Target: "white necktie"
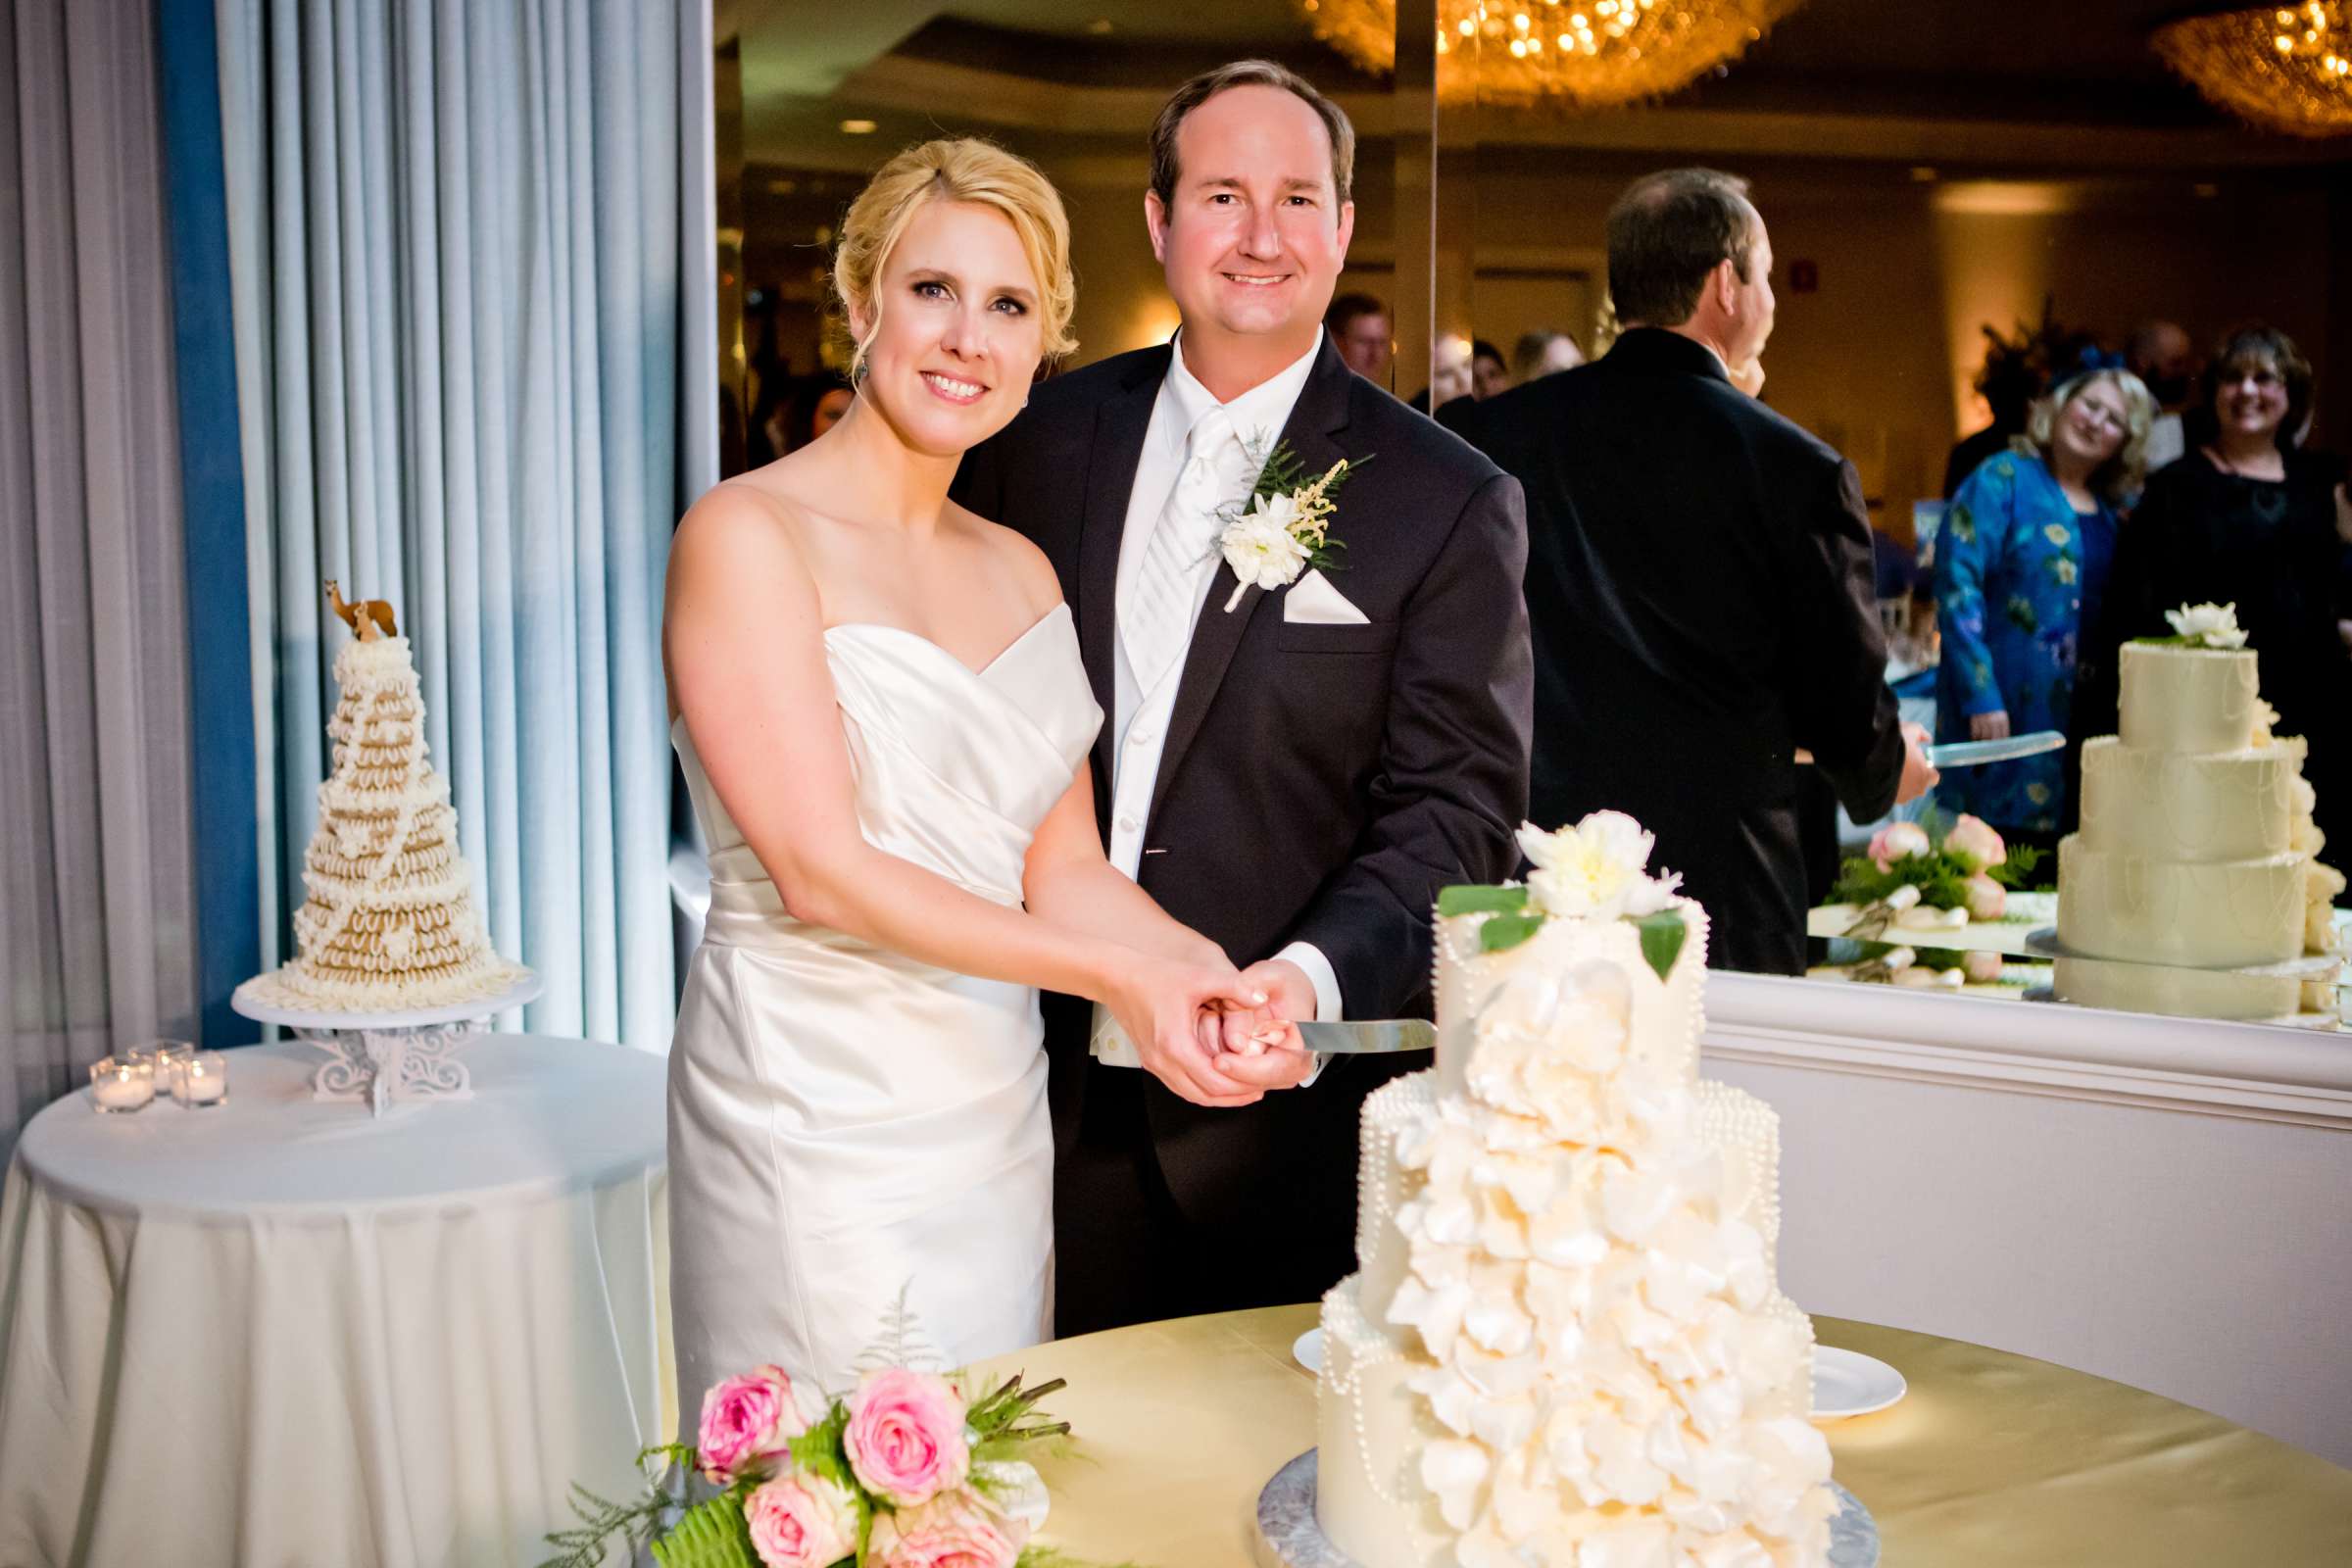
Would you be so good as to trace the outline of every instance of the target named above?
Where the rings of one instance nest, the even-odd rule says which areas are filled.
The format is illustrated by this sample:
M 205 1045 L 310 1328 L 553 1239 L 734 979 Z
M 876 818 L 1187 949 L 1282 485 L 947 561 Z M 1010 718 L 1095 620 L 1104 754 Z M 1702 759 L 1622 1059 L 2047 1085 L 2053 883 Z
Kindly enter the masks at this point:
M 1211 406 L 1189 432 L 1183 466 L 1145 547 L 1145 555 L 1118 617 L 1121 636 L 1140 692 L 1151 693 L 1187 647 L 1201 589 L 1196 572 L 1215 549 L 1224 524 L 1218 511 L 1247 481 L 1247 457 L 1230 416 L 1222 406 Z

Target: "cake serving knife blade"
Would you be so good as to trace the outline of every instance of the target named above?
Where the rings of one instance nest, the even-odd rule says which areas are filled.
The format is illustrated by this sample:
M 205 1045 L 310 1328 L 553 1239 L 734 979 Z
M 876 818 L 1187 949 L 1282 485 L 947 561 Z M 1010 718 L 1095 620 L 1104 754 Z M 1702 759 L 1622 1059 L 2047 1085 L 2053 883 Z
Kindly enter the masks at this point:
M 2060 750 L 2067 744 L 2064 733 L 2053 730 L 2038 730 L 1991 740 L 1933 744 L 1927 749 L 1929 760 L 1937 770 L 2010 760 Z
M 2065 733 L 2053 730 L 2039 730 L 1992 740 L 1930 744 L 1926 750 L 1928 761 L 1939 770 L 2014 760 L 2060 750 L 2066 745 Z M 1810 765 L 1816 760 L 1808 750 L 1800 748 L 1793 752 L 1793 760 L 1800 765 Z
M 1423 1019 L 1323 1022 L 1309 1021 L 1297 1023 L 1303 1046 L 1319 1054 L 1391 1054 L 1432 1051 L 1436 1042 L 1435 1024 Z

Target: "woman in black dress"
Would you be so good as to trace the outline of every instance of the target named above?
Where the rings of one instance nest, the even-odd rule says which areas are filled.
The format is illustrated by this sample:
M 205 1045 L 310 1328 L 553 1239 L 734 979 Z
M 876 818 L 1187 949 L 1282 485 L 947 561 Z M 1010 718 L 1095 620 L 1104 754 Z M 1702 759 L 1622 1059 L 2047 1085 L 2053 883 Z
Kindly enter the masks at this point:
M 2318 794 L 2318 823 L 2330 842 L 2325 858 L 2337 863 L 2352 851 L 2352 652 L 2340 623 L 2352 616 L 2352 500 L 2347 500 L 2342 461 L 2302 452 L 2295 439 L 2307 423 L 2314 391 L 2311 367 L 2284 333 L 2256 325 L 2227 335 L 2206 372 L 2207 406 L 2217 436 L 2155 474 L 2120 536 L 2107 597 L 2104 644 L 2110 677 L 2123 641 L 2169 633 L 2163 612 L 2191 603 L 2232 604 L 2259 659 L 2262 694 L 2280 714 L 2279 733 L 2304 735 L 2310 748 L 2305 773 Z

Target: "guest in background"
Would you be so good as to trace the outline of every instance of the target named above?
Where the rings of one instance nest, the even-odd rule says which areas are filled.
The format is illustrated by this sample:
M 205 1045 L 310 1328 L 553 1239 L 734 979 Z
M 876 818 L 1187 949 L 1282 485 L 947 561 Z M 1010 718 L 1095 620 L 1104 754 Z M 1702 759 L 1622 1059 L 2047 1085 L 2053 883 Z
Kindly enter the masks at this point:
M 1939 532 L 1934 567 L 1942 651 L 1937 680 L 1938 741 L 1985 740 L 2038 730 L 2070 731 L 2080 648 L 2086 626 L 2094 626 L 2117 540 L 2117 511 L 2141 485 L 2152 404 L 2145 387 L 2129 371 L 2109 369 L 2072 376 L 2035 407 L 2013 450 L 1984 461 L 1954 494 Z M 2052 848 L 2069 807 L 2068 754 L 2050 754 L 1954 771 L 1939 788 L 1938 807 L 1976 814 L 2012 837 Z
M 1440 338 L 1435 356 L 1433 383 L 1410 399 L 1410 406 L 1425 414 L 1460 399 L 1473 397 L 1471 341 L 1457 333 L 1448 333 Z
M 826 370 L 799 380 L 771 417 L 767 433 L 771 446 L 780 455 L 802 449 L 846 416 L 855 395 L 851 383 L 837 372 Z
M 1393 323 L 1384 302 L 1366 293 L 1344 293 L 1335 298 L 1325 315 L 1325 326 L 1342 359 L 1351 370 L 1385 389 L 1391 387 L 1394 353 Z
M 1974 382 L 1976 391 L 1985 400 L 1992 417 L 1986 426 L 1962 439 L 1949 451 L 1942 492 L 1948 502 L 1967 478 L 1987 459 L 2009 451 L 2013 440 L 2025 431 L 2034 404 L 2048 384 L 2037 351 L 2037 340 L 2024 336 L 2015 344 L 2002 339 L 1991 327 L 1984 328 L 1987 345 L 1985 361 Z
M 1509 367 L 1498 348 L 1484 339 L 1474 340 L 1472 351 L 1472 396 L 1482 401 L 1508 390 L 1514 383 Z
M 1531 550 L 1525 587 L 1537 663 L 1532 820 L 1551 828 L 1605 808 L 1632 813 L 1656 835 L 1653 865 L 1674 869 L 1712 913 L 1711 963 L 1793 975 L 1804 968 L 1807 885 L 1798 830 L 1799 750 L 1804 748 L 1858 820 L 1873 820 L 1935 782 L 1918 728 L 1899 725 L 1873 591 L 1870 532 L 1854 468 L 1827 445 L 1734 386 L 1728 367 L 1757 364 L 1774 322 L 1770 239 L 1740 178 L 1694 168 L 1652 174 L 1627 189 L 1607 217 L 1608 282 L 1624 330 L 1601 360 L 1508 391 L 1470 412 L 1470 437 L 1526 486 Z
M 1517 382 L 1523 384 L 1545 375 L 1572 368 L 1587 362 L 1573 335 L 1558 329 L 1541 329 L 1523 334 L 1514 346 L 1511 368 Z
M 2153 473 L 2180 458 L 2187 450 L 2182 420 L 2196 397 L 2195 352 L 2188 333 L 2176 322 L 2158 319 L 2141 322 L 2126 340 L 2125 365 L 2148 389 L 2156 409 L 2148 439 L 2147 467 Z
M 2205 377 L 2205 415 L 2215 430 L 2213 439 L 2151 479 L 2118 549 L 2102 644 L 2113 650 L 2132 637 L 2168 635 L 2164 611 L 2194 603 L 2232 604 L 2258 659 L 2262 695 L 2279 712 L 2279 732 L 2302 735 L 2310 745 L 2304 772 L 2318 794 L 2318 821 L 2336 846 L 2329 858 L 2352 850 L 2352 664 L 2336 623 L 2352 614 L 2346 572 L 2352 571 L 2352 512 L 2341 460 L 2304 453 L 2291 440 L 2307 420 L 2315 390 L 2312 367 L 2285 333 L 2252 325 L 2230 332 L 2218 347 Z M 2112 693 L 2100 714 L 2113 727 Z

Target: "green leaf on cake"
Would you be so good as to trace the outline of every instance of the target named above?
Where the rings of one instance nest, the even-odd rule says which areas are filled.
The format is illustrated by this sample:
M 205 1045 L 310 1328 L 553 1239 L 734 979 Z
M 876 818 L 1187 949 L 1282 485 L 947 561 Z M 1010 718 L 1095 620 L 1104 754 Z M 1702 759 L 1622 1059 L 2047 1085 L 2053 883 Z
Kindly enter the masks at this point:
M 1480 929 L 1481 948 L 1486 953 L 1498 953 L 1515 948 L 1534 936 L 1544 922 L 1541 913 L 1499 913 L 1487 920 Z
M 1681 910 L 1671 908 L 1658 911 L 1636 921 L 1643 956 L 1662 981 L 1668 976 L 1687 940 L 1688 928 Z
M 1437 906 L 1440 916 L 1448 918 L 1473 913 L 1515 913 L 1525 908 L 1529 891 L 1522 886 L 1454 885 L 1441 890 Z

